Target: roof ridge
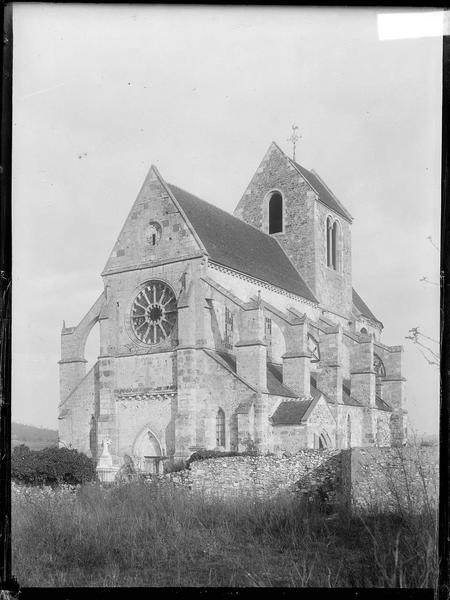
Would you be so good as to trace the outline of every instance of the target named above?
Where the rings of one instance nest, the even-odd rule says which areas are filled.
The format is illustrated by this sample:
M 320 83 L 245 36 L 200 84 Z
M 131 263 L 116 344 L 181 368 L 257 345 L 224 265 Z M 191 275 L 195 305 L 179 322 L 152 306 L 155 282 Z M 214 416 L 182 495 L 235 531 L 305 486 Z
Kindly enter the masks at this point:
M 306 171 L 308 175 L 315 177 L 318 181 L 325 189 L 336 203 L 342 214 L 347 220 L 353 221 L 353 217 L 336 196 L 335 194 L 323 180 L 317 172 L 312 169 L 308 169 L 302 165 L 301 165 L 289 157 L 280 147 L 276 142 L 272 142 L 272 143 L 299 173 L 306 180 L 308 184 L 316 193 L 320 201 L 330 208 L 334 210 L 332 207 L 328 206 L 324 199 L 320 197 L 320 193 L 315 186 L 302 171 Z
M 169 188 L 175 188 L 184 193 L 189 195 L 198 200 L 219 211 L 227 216 L 232 218 L 240 223 L 244 224 L 245 226 L 250 227 L 255 231 L 264 236 L 268 239 L 272 240 L 273 242 L 278 241 L 271 236 L 255 226 L 237 217 L 232 213 L 216 205 L 211 203 L 188 191 L 174 184 L 168 183 Z
M 227 266 L 241 273 L 254 277 L 281 289 L 292 293 L 310 302 L 317 303 L 315 295 L 302 274 L 295 266 L 277 239 L 233 214 L 171 183 L 167 183 L 168 189 L 178 201 L 185 211 L 190 222 L 195 214 L 194 207 L 199 214 L 202 210 L 209 211 L 210 219 L 221 219 L 231 232 L 233 229 L 243 242 L 247 238 L 247 251 L 250 250 L 248 240 L 252 240 L 253 256 L 252 261 L 256 260 L 257 247 L 265 250 L 266 259 L 269 252 L 274 257 L 278 256 L 278 267 L 282 267 L 278 273 L 283 275 L 277 275 L 273 264 L 269 261 L 261 268 L 261 262 L 256 271 L 245 269 L 242 260 L 235 260 L 230 258 L 230 252 L 226 252 L 227 257 L 219 257 L 218 252 L 214 253 L 214 247 L 224 241 L 220 237 L 208 230 L 208 220 L 203 220 L 198 213 L 195 217 L 197 221 L 193 225 L 204 245 L 208 246 L 207 252 L 210 256 L 211 261 Z M 250 269 L 250 265 L 247 261 L 246 266 Z M 205 212 L 206 218 L 209 212 Z
M 233 217 L 235 216 L 231 213 L 220 207 L 205 200 L 181 187 L 171 183 L 167 182 L 167 185 L 171 188 L 175 188 L 180 191 L 186 194 L 188 194 L 194 198 L 211 206 L 224 213 L 237 219 L 239 218 L 237 217 Z M 248 223 L 245 224 L 249 225 Z
M 348 215 L 353 221 L 353 217 L 336 195 L 327 184 L 319 174 L 319 173 L 312 168 L 309 171 L 316 177 L 333 197 L 344 212 L 348 214 Z
M 321 177 L 315 172 L 311 169 L 309 169 L 287 157 L 291 163 L 317 194 L 319 201 L 329 208 L 330 208 L 351 222 L 354 219 L 348 211 L 338 199 L 335 194 L 331 190 L 323 181 Z M 311 178 L 316 178 L 320 184 L 324 187 L 325 191 L 329 193 L 331 197 L 336 203 L 339 210 L 338 212 L 335 208 L 331 207 L 326 203 L 324 198 L 321 198 L 321 195 L 314 183 L 309 180 L 308 176 Z M 306 170 L 306 174 L 302 172 Z

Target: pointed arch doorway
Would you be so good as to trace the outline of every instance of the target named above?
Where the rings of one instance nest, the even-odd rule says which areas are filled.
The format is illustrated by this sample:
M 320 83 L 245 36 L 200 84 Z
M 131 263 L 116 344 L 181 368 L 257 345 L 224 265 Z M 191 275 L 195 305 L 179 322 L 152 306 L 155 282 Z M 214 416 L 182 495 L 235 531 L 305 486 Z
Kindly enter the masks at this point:
M 158 474 L 160 471 L 160 465 L 163 454 L 161 444 L 156 436 L 148 426 L 137 436 L 133 449 L 133 456 L 135 460 L 135 465 L 138 470 L 146 474 Z

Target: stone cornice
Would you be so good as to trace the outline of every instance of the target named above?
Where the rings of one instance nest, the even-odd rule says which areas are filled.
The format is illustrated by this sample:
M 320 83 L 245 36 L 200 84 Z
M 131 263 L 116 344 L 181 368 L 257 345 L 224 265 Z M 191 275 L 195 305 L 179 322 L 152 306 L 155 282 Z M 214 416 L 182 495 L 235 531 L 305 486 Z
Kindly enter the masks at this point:
M 367 369 L 369 370 L 355 371 L 351 371 L 350 375 L 357 375 L 362 374 L 367 375 L 371 374 L 376 375 L 375 371 L 371 369 Z
M 260 345 L 261 346 L 267 346 L 267 343 L 261 340 L 255 339 L 256 340 L 252 340 L 240 341 L 235 344 L 235 347 L 243 347 Z
M 61 364 L 80 363 L 85 363 L 89 362 L 85 359 L 83 358 L 72 358 L 70 359 L 61 359 L 57 364 Z
M 133 356 L 139 357 L 146 356 L 151 356 L 159 354 L 172 353 L 176 352 L 177 346 L 172 347 L 164 349 L 151 350 L 141 349 L 141 351 L 127 352 L 121 352 L 116 354 L 111 357 L 117 359 Z
M 206 255 L 203 253 L 196 253 L 189 255 L 155 261 L 147 261 L 147 262 L 109 269 L 108 271 L 103 271 L 101 274 L 102 277 L 119 273 L 137 270 L 142 270 L 156 267 L 168 264 L 176 263 L 199 258 L 202 258 Z
M 306 358 L 310 359 L 312 355 L 311 354 L 310 352 L 287 352 L 283 354 L 281 358 L 284 360 L 287 359 L 302 358 Z
M 114 391 L 116 401 L 135 401 L 142 402 L 154 400 L 161 401 L 170 400 L 176 396 L 177 392 L 175 389 L 156 390 L 147 388 L 140 389 L 138 388 L 129 388 L 125 389 L 118 389 Z

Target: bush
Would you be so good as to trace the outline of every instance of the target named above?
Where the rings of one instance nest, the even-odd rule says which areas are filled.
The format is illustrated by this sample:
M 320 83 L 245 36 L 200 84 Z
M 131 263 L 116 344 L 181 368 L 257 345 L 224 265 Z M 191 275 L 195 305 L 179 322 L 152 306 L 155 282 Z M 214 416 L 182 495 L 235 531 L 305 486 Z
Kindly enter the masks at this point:
M 73 449 L 50 447 L 38 451 L 30 450 L 26 445 L 21 445 L 14 448 L 11 455 L 11 477 L 15 482 L 31 485 L 55 485 L 63 483 L 74 485 L 93 480 L 96 476 L 95 465 L 91 458 Z

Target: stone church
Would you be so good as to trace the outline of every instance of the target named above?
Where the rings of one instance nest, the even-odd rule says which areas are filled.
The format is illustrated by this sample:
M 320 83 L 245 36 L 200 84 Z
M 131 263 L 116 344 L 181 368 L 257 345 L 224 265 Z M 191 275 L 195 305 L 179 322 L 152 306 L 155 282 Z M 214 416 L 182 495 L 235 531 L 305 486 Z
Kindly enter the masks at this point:
M 164 460 L 187 458 L 198 449 L 242 450 L 256 446 L 261 453 L 295 452 L 302 448 L 343 448 L 360 446 L 404 444 L 407 435 L 401 346 L 387 346 L 380 341 L 383 325 L 353 288 L 351 235 L 352 217 L 317 173 L 298 164 L 272 143 L 232 215 L 166 181 L 152 165 L 102 272 L 103 291 L 76 327 L 62 327 L 61 338 L 59 428 L 60 444 L 77 449 L 97 459 L 107 438 L 114 466 L 120 466 L 127 454 L 142 471 L 155 471 Z M 86 374 L 85 343 L 94 324 L 99 323 L 100 345 L 97 363 Z

